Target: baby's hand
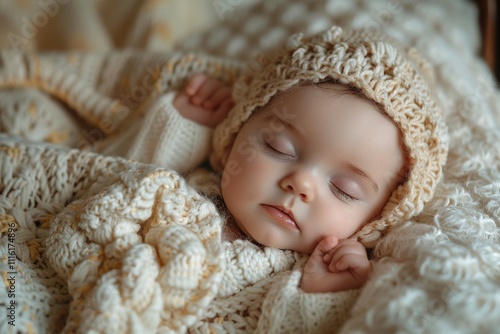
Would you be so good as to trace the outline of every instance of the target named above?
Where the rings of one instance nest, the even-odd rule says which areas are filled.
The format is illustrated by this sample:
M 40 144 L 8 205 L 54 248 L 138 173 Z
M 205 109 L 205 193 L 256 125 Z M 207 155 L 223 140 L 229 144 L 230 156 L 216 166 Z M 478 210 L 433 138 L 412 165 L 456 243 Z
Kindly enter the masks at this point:
M 371 273 L 372 269 L 371 263 L 368 259 L 366 251 L 363 245 L 356 241 L 347 239 L 339 241 L 334 237 L 325 237 L 315 248 L 304 268 L 304 272 L 301 284 L 301 289 L 306 292 L 334 292 L 358 288 L 362 286 L 368 279 Z
M 232 107 L 234 103 L 231 97 L 231 88 L 223 85 L 220 81 L 210 78 L 203 74 L 197 74 L 191 78 L 183 91 L 178 93 L 173 102 L 174 106 L 182 116 L 205 126 L 215 128 L 225 118 Z

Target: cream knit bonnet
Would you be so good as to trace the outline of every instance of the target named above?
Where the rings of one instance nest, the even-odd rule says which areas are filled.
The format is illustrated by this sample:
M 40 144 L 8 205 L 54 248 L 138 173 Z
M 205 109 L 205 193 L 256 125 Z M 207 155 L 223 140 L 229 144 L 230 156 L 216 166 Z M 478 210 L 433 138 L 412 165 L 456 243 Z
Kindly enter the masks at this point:
M 277 93 L 282 92 L 306 82 L 315 83 L 331 80 L 357 88 L 368 98 L 381 105 L 385 111 L 400 129 L 407 156 L 408 171 L 407 180 L 394 191 L 378 218 L 368 223 L 353 236 L 367 247 L 373 248 L 384 232 L 418 214 L 423 210 L 424 204 L 432 198 L 436 186 L 441 176 L 447 153 L 448 137 L 441 110 L 436 105 L 422 72 L 426 69 L 424 61 L 414 49 L 402 51 L 389 44 L 386 37 L 362 31 L 344 31 L 338 27 L 333 27 L 323 33 L 306 38 L 299 34 L 290 37 L 285 47 L 261 57 L 243 73 L 236 83 L 233 92 L 235 106 L 225 120 L 216 128 L 213 140 L 214 150 L 211 156 L 212 166 L 217 170 L 223 170 L 221 158 L 225 150 L 231 146 L 239 130 L 257 108 L 266 105 Z

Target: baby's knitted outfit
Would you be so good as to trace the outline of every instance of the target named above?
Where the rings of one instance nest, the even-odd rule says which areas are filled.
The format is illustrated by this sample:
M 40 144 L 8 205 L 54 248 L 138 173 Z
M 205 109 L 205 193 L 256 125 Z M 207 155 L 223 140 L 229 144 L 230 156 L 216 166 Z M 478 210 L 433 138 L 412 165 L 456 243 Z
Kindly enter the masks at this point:
M 115 154 L 131 159 L 175 170 L 182 173 L 188 172 L 206 159 L 211 148 L 213 130 L 181 116 L 172 104 L 177 92 L 170 92 L 158 98 L 150 108 L 144 118 L 131 122 L 126 130 L 118 136 L 114 138 L 112 144 L 106 146 L 99 152 L 106 155 Z

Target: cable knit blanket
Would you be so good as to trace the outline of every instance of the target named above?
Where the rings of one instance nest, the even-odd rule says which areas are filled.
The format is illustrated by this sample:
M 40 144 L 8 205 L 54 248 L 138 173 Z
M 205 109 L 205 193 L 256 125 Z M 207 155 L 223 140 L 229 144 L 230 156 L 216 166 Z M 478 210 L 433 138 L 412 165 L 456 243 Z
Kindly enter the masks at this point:
M 188 34 L 172 14 L 173 7 L 186 2 L 124 2 L 115 19 L 81 32 L 77 39 L 70 39 L 73 27 L 51 42 L 67 48 L 66 41 L 89 41 L 86 51 L 40 52 L 35 49 L 49 48 L 48 30 L 67 25 L 64 12 L 72 12 L 76 27 L 90 18 L 100 23 L 98 10 L 89 2 L 54 2 L 58 9 L 44 30 L 33 23 L 41 31 L 28 39 L 15 19 L 7 22 L 0 57 L 0 269 L 0 302 L 4 311 L 0 325 L 1 333 L 144 332 L 374 333 L 497 333 L 500 321 L 500 99 L 492 75 L 476 54 L 479 46 L 474 8 L 466 0 L 414 1 L 278 1 L 216 2 L 200 16 L 211 16 L 212 29 L 202 32 L 189 31 L 191 38 L 177 38 Z M 294 252 L 260 248 L 247 241 L 222 242 L 220 232 L 223 221 L 212 203 L 194 190 L 177 172 L 96 152 L 109 149 L 128 126 L 144 117 L 162 94 L 179 88 L 192 73 L 203 71 L 231 84 L 252 52 L 270 48 L 295 31 L 312 32 L 334 23 L 346 27 L 376 26 L 406 45 L 414 45 L 428 58 L 436 83 L 436 94 L 446 112 L 450 135 L 450 155 L 435 197 L 418 217 L 391 231 L 374 250 L 374 273 L 362 290 L 330 294 L 305 294 L 298 289 L 305 256 Z M 13 16 L 33 18 L 40 8 L 3 4 Z M 178 23 L 169 35 L 162 24 L 168 17 Z M 135 46 L 143 50 L 108 50 L 114 42 L 117 46 Z M 99 11 L 114 10 L 113 1 L 102 2 Z M 12 34 L 26 39 L 12 50 Z M 120 27 L 127 27 L 125 37 L 119 38 Z

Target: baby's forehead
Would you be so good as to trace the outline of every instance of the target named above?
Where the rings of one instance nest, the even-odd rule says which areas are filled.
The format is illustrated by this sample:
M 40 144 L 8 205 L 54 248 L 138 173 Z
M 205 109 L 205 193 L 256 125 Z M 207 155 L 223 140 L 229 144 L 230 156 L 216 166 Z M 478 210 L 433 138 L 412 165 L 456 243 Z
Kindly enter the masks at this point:
M 382 105 L 364 95 L 360 90 L 349 85 L 342 84 L 332 81 L 327 81 L 318 83 L 305 83 L 291 88 L 287 90 L 275 93 L 267 103 L 255 109 L 252 116 L 259 114 L 273 114 L 277 116 L 290 117 L 291 113 L 296 113 L 307 112 L 307 108 L 298 108 L 299 104 L 305 99 L 310 98 L 309 92 L 319 92 L 325 94 L 317 94 L 313 97 L 316 99 L 324 97 L 333 98 L 349 98 L 349 100 L 357 103 L 364 102 L 369 104 L 378 112 L 392 121 L 392 119 L 385 111 Z

